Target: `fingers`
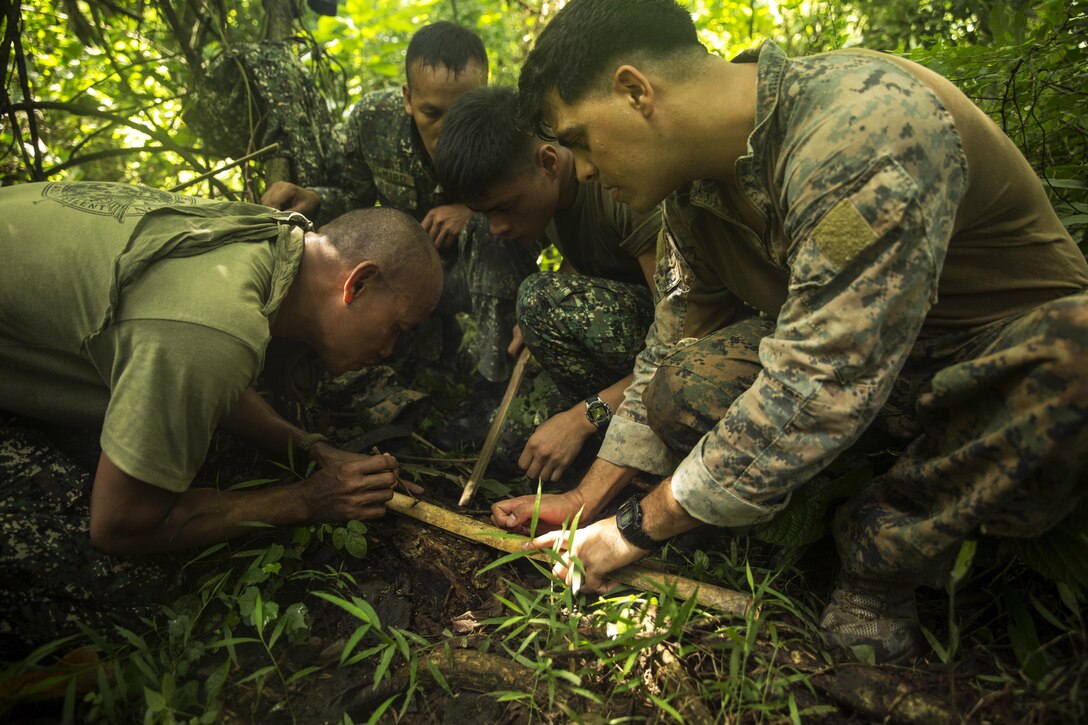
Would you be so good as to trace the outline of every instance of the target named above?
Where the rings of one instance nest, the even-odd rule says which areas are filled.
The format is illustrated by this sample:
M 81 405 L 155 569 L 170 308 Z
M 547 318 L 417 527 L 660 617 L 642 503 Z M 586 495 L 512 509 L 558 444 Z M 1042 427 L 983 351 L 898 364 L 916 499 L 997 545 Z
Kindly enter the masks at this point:
M 451 246 L 456 239 L 458 235 L 452 232 L 448 225 L 443 225 L 441 229 L 439 230 L 435 242 L 437 248 L 445 248 Z
M 436 218 L 435 210 L 433 209 L 427 213 L 421 223 L 421 225 L 428 234 L 433 240 L 432 228 L 434 227 Z
M 368 456 L 362 456 L 341 464 L 340 471 L 351 475 L 359 475 L 374 474 L 388 471 L 395 472 L 399 467 L 399 463 L 391 454 L 382 454 Z
M 528 520 L 531 514 L 533 502 L 533 497 L 520 497 L 498 502 L 492 506 L 492 521 L 497 526 L 508 529 L 514 529 Z M 525 499 L 530 499 L 527 503 Z
M 523 544 L 523 550 L 537 550 L 549 548 L 556 548 L 557 551 L 561 549 L 565 541 L 565 537 L 569 535 L 569 531 L 560 528 L 538 536 Z
M 400 484 L 402 488 L 411 494 L 418 495 L 425 493 L 425 488 L 418 484 L 404 479 L 400 479 Z

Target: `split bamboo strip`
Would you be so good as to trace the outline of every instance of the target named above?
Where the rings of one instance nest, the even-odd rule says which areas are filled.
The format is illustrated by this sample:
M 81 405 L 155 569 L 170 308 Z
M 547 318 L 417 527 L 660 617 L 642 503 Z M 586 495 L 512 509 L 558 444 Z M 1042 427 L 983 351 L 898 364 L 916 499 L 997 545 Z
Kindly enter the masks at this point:
M 522 378 L 530 353 L 528 347 L 523 347 L 512 372 L 508 385 L 494 419 L 488 431 L 479 457 L 471 472 L 470 476 L 459 501 L 459 506 L 464 506 L 472 499 L 485 473 L 498 441 L 499 435 L 505 422 L 512 401 Z
M 752 606 L 752 598 L 744 593 L 637 565 L 630 565 L 610 574 L 612 579 L 642 590 L 667 589 L 674 591 L 678 597 L 685 599 L 694 598 L 700 605 L 742 618 Z M 469 540 L 511 553 L 519 552 L 527 537 L 510 534 L 494 526 L 429 503 L 395 492 L 388 508 L 396 513 L 436 527 Z M 527 554 L 532 558 L 546 562 L 550 561 L 544 551 Z

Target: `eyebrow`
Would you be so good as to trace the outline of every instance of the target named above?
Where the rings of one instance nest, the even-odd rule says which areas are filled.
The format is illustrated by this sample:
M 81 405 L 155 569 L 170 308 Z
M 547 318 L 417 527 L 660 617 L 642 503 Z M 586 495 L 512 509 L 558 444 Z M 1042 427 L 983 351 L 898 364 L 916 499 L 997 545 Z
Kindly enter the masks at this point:
M 581 141 L 583 134 L 583 128 L 575 126 L 562 129 L 556 132 L 556 138 L 562 146 L 570 146 Z
M 501 207 L 508 206 L 512 203 L 512 199 L 506 198 L 500 198 L 485 208 L 473 208 L 474 212 L 486 215 L 491 213 Z

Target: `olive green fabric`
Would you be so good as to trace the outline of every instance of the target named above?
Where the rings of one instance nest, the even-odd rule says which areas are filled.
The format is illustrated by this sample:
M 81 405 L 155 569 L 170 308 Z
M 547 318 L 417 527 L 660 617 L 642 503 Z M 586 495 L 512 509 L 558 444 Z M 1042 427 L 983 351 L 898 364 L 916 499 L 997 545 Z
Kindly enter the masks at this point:
M 642 285 L 646 281 L 636 258 L 654 246 L 661 227 L 661 215 L 659 207 L 645 214 L 637 214 L 629 207 L 613 200 L 612 196 L 596 180 L 579 184 L 571 207 L 557 211 L 545 231 L 548 242 L 555 245 L 566 261 L 580 274 Z
M 0 368 L 0 409 L 64 424 L 102 424 L 101 448 L 119 468 L 138 479 L 174 491 L 186 490 L 204 458 L 215 426 L 256 378 L 270 335 L 270 318 L 286 293 L 301 258 L 306 218 L 253 205 L 213 202 L 147 188 L 101 182 L 30 184 L 0 189 Z

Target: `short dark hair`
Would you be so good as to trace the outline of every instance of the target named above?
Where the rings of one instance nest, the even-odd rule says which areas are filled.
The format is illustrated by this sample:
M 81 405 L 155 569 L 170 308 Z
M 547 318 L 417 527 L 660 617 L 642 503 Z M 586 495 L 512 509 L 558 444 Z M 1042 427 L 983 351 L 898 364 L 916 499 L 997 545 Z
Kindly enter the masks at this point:
M 401 211 L 388 207 L 373 207 L 353 210 L 337 217 L 318 229 L 318 233 L 326 236 L 331 246 L 339 252 L 346 264 L 353 265 L 364 259 L 374 259 L 381 264 L 387 279 L 396 283 L 408 278 L 417 279 L 428 271 L 440 269 L 440 261 L 433 243 L 418 221 Z
M 545 26 L 523 66 L 519 77 L 519 93 L 522 113 L 529 128 L 540 130 L 546 94 L 554 87 L 564 102 L 569 103 L 582 99 L 596 80 L 620 57 L 638 54 L 668 55 L 676 51 L 702 47 L 689 11 L 673 0 L 571 0 Z
M 532 157 L 533 136 L 519 119 L 517 91 L 509 87 L 481 87 L 465 93 L 455 101 L 445 115 L 436 148 L 434 163 L 436 174 L 446 193 L 455 198 L 484 194 L 492 184 L 504 179 Z
M 409 69 L 417 60 L 421 61 L 423 67 L 445 66 L 454 74 L 460 73 L 471 60 L 477 60 L 484 70 L 485 76 L 488 71 L 488 58 L 482 41 L 473 31 L 448 21 L 440 21 L 423 27 L 414 33 L 410 40 L 407 50 L 405 64 L 405 77 L 410 85 Z

